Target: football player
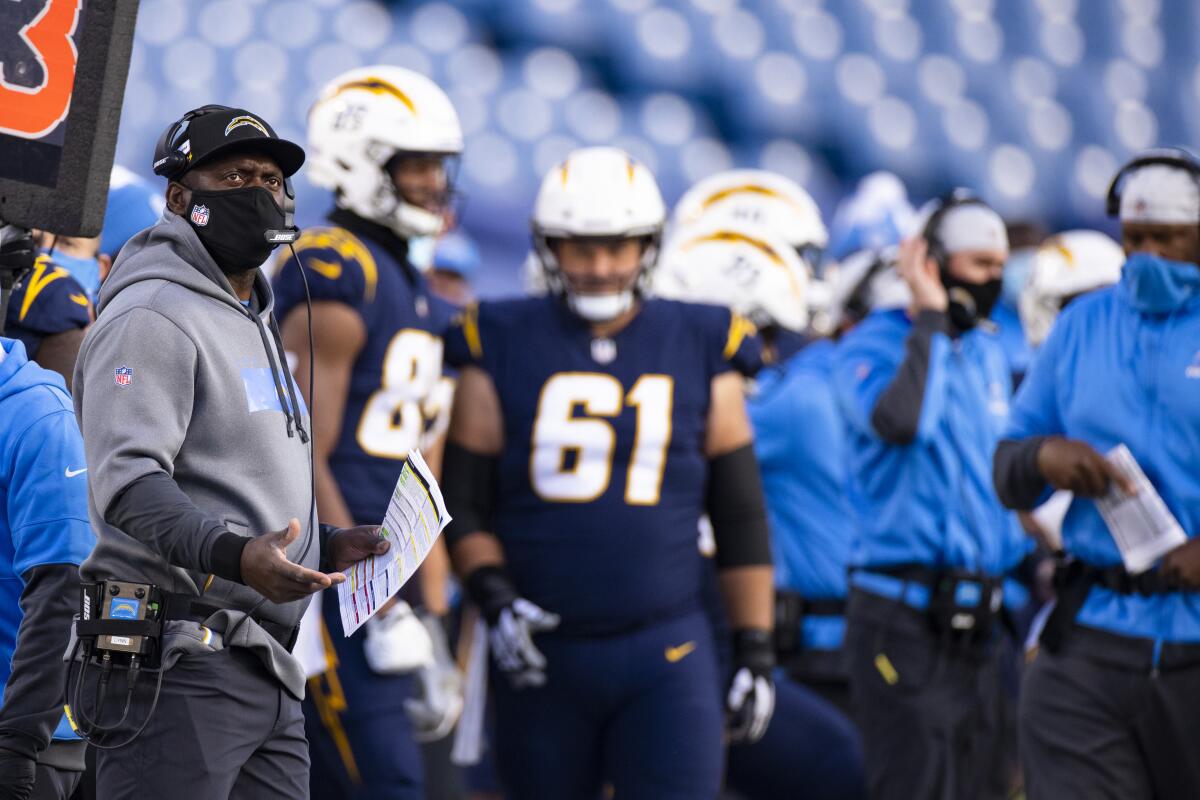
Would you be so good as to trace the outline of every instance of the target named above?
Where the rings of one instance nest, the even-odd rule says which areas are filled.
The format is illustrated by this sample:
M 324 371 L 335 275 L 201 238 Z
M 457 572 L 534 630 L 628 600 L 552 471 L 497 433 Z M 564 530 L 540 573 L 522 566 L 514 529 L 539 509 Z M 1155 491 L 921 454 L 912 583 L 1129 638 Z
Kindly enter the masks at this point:
M 773 706 L 772 579 L 767 523 L 739 371 L 758 359 L 752 324 L 722 307 L 694 305 L 644 297 L 648 272 L 655 262 L 665 211 L 655 180 L 646 167 L 616 148 L 590 148 L 574 152 L 543 179 L 532 218 L 535 244 L 550 292 L 545 296 L 471 306 L 447 338 L 447 359 L 463 364 L 450 423 L 444 485 L 454 521 L 448 531 L 455 568 L 487 621 L 494 666 L 497 767 L 510 798 L 595 798 L 606 781 L 621 798 L 713 798 L 720 788 L 723 732 L 736 742 L 757 740 L 767 728 Z M 720 583 L 732 629 L 733 673 L 721 708 L 716 643 L 701 602 L 705 566 L 696 546 L 699 518 L 707 511 L 714 527 Z
M 769 514 L 776 583 L 776 646 L 781 665 L 844 707 L 848 701 L 841 643 L 844 626 L 845 575 L 849 552 L 850 510 L 845 495 L 844 425 L 830 387 L 829 368 L 833 343 L 826 339 L 803 339 L 808 320 L 807 269 L 797 253 L 769 230 L 742 223 L 695 229 L 675 237 L 664 253 L 654 286 L 658 296 L 725 305 L 750 319 L 763 334 L 768 366 L 758 374 L 748 405 Z M 751 800 L 785 797 L 842 798 L 865 797 L 861 744 L 848 716 L 812 689 L 785 677 L 777 683 L 776 713 L 764 738 L 753 746 L 730 748 L 728 785 Z M 784 330 L 807 342 L 801 350 L 780 363 L 773 347 Z
M 336 525 L 382 521 L 404 459 L 419 446 L 437 470 L 440 445 L 428 431 L 438 412 L 429 401 L 442 376 L 442 338 L 453 308 L 434 296 L 413 260 L 431 248 L 449 213 L 453 162 L 462 150 L 462 132 L 454 109 L 444 92 L 423 76 L 404 69 L 382 66 L 355 69 L 336 78 L 321 91 L 309 115 L 309 178 L 335 192 L 328 226 L 309 229 L 296 243 L 297 260 L 287 253 L 279 262 L 274 285 L 285 345 L 297 358 L 299 385 L 307 386 L 309 343 L 306 325 L 304 277 L 311 291 L 313 348 L 316 376 L 313 402 L 316 439 L 316 488 L 321 521 Z M 427 579 L 446 568 L 443 550 L 440 566 L 433 553 L 421 571 L 427 590 L 422 618 L 437 657 L 414 678 L 395 673 L 412 668 L 406 604 L 396 603 L 373 618 L 358 636 L 343 638 L 336 595 L 329 593 L 323 600 L 328 672 L 311 679 L 305 706 L 312 752 L 312 794 L 318 797 L 422 798 L 421 752 L 415 741 L 444 736 L 461 704 L 454 702 L 456 676 L 436 614 L 445 613 L 444 583 Z
M 87 328 L 94 319 L 94 311 L 85 289 L 69 272 L 44 253 L 38 256 L 33 269 L 18 278 L 8 305 L 4 335 L 22 342 L 30 359 L 62 376 L 69 391 L 77 354 Z
M 1120 245 L 1108 236 L 1096 231 L 1081 229 L 1056 234 L 1043 243 L 1034 257 L 1028 278 L 1021 292 L 1018 305 L 1022 324 L 1030 345 L 1036 349 L 1045 340 L 1061 310 L 1080 295 L 1118 282 L 1125 257 Z

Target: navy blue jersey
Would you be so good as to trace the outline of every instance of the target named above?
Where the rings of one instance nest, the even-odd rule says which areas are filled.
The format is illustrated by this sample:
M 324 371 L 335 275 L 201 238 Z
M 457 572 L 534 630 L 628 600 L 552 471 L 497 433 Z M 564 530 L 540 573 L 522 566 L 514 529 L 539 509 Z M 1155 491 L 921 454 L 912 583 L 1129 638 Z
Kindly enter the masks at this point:
M 411 450 L 428 443 L 446 399 L 442 378 L 443 336 L 455 309 L 430 293 L 422 276 L 403 259 L 402 246 L 389 248 L 364 235 L 339 226 L 308 229 L 296 243 L 297 254 L 304 264 L 313 302 L 331 301 L 346 304 L 360 315 L 367 330 L 367 340 L 354 365 L 338 442 L 330 457 L 330 467 L 354 521 L 364 524 L 378 524 L 382 519 L 404 459 Z M 280 255 L 274 283 L 277 317 L 282 320 L 294 311 L 304 314 L 304 285 L 290 251 Z
M 15 286 L 9 301 L 4 335 L 22 342 L 30 358 L 36 359 L 37 351 L 43 339 L 54 334 L 88 327 L 93 317 L 92 306 L 83 287 L 64 269 L 54 264 L 49 256 L 42 255 L 38 258 L 33 269 L 23 277 L 19 285 Z
M 761 348 L 752 325 L 724 308 L 651 299 L 622 331 L 609 338 L 598 338 L 556 299 L 547 297 L 482 304 L 469 308 L 447 336 L 447 360 L 452 364 L 475 364 L 489 373 L 498 393 L 503 415 L 505 444 L 502 456 L 495 531 L 504 546 L 509 570 L 523 596 L 564 617 L 564 629 L 618 630 L 698 606 L 702 574 L 697 542 L 699 517 L 703 514 L 708 467 L 703 451 L 712 378 L 731 369 L 745 370 L 759 359 Z

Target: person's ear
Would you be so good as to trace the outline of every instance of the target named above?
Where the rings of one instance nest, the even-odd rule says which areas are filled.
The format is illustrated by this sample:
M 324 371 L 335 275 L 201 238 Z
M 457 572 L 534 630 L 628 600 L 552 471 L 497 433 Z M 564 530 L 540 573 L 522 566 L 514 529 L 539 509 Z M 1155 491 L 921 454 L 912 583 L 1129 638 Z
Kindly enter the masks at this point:
M 183 215 L 190 200 L 191 190 L 182 184 L 176 181 L 172 181 L 167 185 L 166 196 L 166 200 L 167 208 L 173 213 L 177 215 Z
M 97 253 L 97 260 L 99 267 L 99 273 L 101 282 L 103 282 L 107 277 L 111 269 L 113 261 L 112 257 L 108 254 L 102 253 Z

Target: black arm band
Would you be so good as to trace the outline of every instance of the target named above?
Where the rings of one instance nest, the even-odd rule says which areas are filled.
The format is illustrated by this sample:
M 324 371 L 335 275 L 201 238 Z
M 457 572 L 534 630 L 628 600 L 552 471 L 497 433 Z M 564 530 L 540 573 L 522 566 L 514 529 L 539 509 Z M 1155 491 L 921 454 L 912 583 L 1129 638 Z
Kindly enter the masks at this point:
M 1048 436 L 1036 436 L 1020 440 L 1002 440 L 998 445 L 993 457 L 993 477 L 994 487 L 1002 504 L 1011 509 L 1028 510 L 1034 508 L 1048 484 L 1037 467 L 1038 452 Z
M 447 441 L 444 454 L 442 482 L 442 492 L 452 520 L 445 531 L 448 546 L 453 546 L 457 541 L 474 532 L 494 530 L 495 502 L 499 478 L 499 459 L 495 456 L 484 455 L 467 449 L 453 442 Z
M 760 474 L 752 445 L 748 445 L 710 460 L 706 506 L 713 528 L 716 546 L 716 563 L 719 570 L 734 567 L 769 565 L 772 563 L 767 515 Z
M 733 663 L 738 667 L 745 666 L 750 668 L 757 674 L 769 674 L 776 663 L 773 636 L 771 631 L 756 629 L 740 629 L 734 631 L 732 637 Z
M 502 610 L 513 603 L 519 596 L 514 584 L 503 567 L 496 565 L 487 565 L 474 570 L 464 581 L 464 587 L 469 597 L 480 609 L 487 623 L 494 625 L 498 619 Z

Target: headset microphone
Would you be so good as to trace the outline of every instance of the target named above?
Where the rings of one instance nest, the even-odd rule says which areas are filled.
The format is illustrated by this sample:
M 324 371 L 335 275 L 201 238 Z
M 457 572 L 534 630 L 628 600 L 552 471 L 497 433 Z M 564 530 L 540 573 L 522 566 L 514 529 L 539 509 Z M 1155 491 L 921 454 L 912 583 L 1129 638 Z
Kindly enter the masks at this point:
M 284 213 L 284 227 L 280 229 L 269 229 L 265 231 L 266 242 L 273 244 L 293 244 L 299 236 L 300 230 L 294 223 L 295 196 L 293 186 L 290 178 L 284 180 L 285 197 L 282 209 Z

